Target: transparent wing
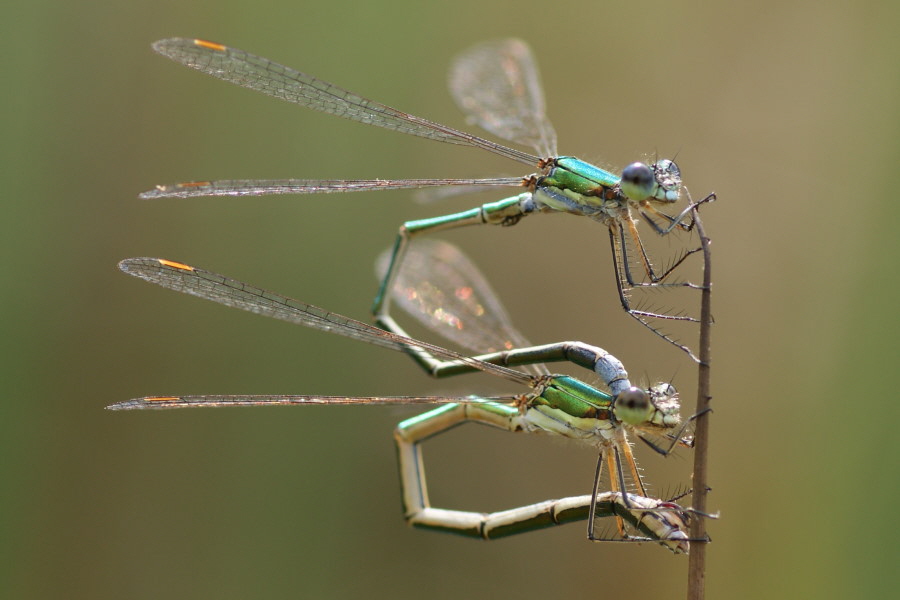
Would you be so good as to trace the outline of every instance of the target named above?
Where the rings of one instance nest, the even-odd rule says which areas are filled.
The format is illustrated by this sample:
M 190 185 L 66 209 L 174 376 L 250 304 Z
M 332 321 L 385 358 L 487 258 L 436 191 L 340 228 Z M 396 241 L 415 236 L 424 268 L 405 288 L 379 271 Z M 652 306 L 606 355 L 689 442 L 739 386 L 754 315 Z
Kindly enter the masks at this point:
M 202 395 L 200 396 L 171 396 L 143 397 L 116 403 L 106 407 L 110 410 L 138 410 L 147 409 L 154 410 L 193 407 L 257 406 L 298 405 L 404 405 L 495 402 L 507 404 L 518 401 L 520 396 L 508 396 L 484 398 L 468 397 L 445 397 L 441 396 L 431 397 L 356 397 L 293 395 Z
M 395 280 L 392 292 L 393 301 L 423 325 L 447 339 L 478 354 L 483 354 L 531 346 L 530 342 L 512 325 L 510 317 L 485 277 L 469 259 L 454 245 L 438 240 L 417 240 L 410 247 Z M 379 278 L 383 278 L 391 258 L 391 251 L 387 250 L 379 258 L 376 265 Z M 540 375 L 550 373 L 543 365 L 531 365 L 533 372 Z
M 212 42 L 195 39 L 173 38 L 154 42 L 153 49 L 158 53 L 184 65 L 229 82 L 290 102 L 322 112 L 408 134 L 444 142 L 481 148 L 488 151 L 526 164 L 535 165 L 540 158 L 395 109 L 368 99 L 330 83 L 247 52 Z
M 469 179 L 439 179 L 315 180 L 288 179 L 266 180 L 227 180 L 187 182 L 170 185 L 158 185 L 153 189 L 140 194 L 141 199 L 205 197 L 218 196 L 256 196 L 265 195 L 341 193 L 363 191 L 431 188 L 436 189 L 456 189 L 452 186 L 484 188 L 526 186 L 526 180 L 518 177 L 512 178 Z
M 533 148 L 544 158 L 555 157 L 557 141 L 555 130 L 545 115 L 545 103 L 536 63 L 527 44 L 519 39 L 507 39 L 479 44 L 457 57 L 451 69 L 449 83 L 450 90 L 457 103 L 472 121 L 487 131 L 503 139 Z
M 535 378 L 518 371 L 467 357 L 436 345 L 418 341 L 388 332 L 374 326 L 225 277 L 221 275 L 180 263 L 156 258 L 131 258 L 120 262 L 119 267 L 123 272 L 173 290 L 207 299 L 228 306 L 360 340 L 375 345 L 407 353 L 412 349 L 421 348 L 445 360 L 458 360 L 476 369 L 519 383 L 533 387 L 536 383 Z

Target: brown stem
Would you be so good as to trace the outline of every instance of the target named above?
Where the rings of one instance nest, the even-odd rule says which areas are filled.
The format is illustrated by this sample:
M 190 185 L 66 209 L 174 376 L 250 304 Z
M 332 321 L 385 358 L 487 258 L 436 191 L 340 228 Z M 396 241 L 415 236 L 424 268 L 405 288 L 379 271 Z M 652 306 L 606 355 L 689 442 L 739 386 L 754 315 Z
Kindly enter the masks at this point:
M 699 235 L 704 258 L 703 287 L 701 298 L 701 320 L 699 342 L 698 391 L 696 414 L 700 415 L 696 420 L 695 427 L 693 479 L 692 483 L 693 495 L 692 506 L 702 514 L 706 512 L 708 447 L 709 441 L 709 406 L 711 398 L 710 389 L 711 347 L 711 261 L 710 240 L 706 235 L 699 213 L 695 207 L 692 215 Z M 707 543 L 692 543 L 689 557 L 688 574 L 688 600 L 702 600 L 705 596 L 706 554 Z M 702 516 L 697 516 L 691 521 L 690 539 L 703 539 L 707 538 L 705 520 Z

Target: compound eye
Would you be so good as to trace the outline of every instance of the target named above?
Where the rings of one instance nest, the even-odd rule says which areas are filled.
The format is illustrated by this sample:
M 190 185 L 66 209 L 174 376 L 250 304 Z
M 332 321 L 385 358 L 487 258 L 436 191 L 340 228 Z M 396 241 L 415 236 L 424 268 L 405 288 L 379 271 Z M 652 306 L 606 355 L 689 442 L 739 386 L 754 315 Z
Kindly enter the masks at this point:
M 622 191 L 630 200 L 638 202 L 648 198 L 653 194 L 656 183 L 656 178 L 653 169 L 644 163 L 636 162 L 626 166 L 622 173 L 621 184 Z
M 614 413 L 619 420 L 630 425 L 638 425 L 646 422 L 649 418 L 652 411 L 652 406 L 648 394 L 642 389 L 635 387 L 631 387 L 621 392 L 615 399 L 613 406 Z

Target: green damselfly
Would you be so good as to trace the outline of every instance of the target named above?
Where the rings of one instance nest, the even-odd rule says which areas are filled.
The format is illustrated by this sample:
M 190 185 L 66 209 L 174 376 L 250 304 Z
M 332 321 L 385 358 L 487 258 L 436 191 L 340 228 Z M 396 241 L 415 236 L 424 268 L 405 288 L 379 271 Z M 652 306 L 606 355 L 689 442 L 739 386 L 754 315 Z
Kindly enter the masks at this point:
M 656 540 L 677 552 L 687 551 L 686 521 L 689 514 L 676 504 L 631 493 L 625 478 L 632 477 L 643 490 L 626 437 L 626 429 L 665 436 L 680 426 L 679 403 L 671 386 L 646 390 L 630 387 L 613 396 L 566 375 L 532 375 L 401 335 L 210 272 L 176 262 L 153 258 L 132 258 L 119 263 L 124 272 L 159 285 L 236 308 L 341 335 L 402 352 L 423 353 L 530 388 L 530 392 L 496 397 L 349 397 L 294 395 L 223 395 L 144 397 L 110 405 L 113 410 L 237 406 L 331 404 L 440 404 L 444 406 L 399 424 L 396 434 L 406 519 L 413 525 L 490 539 L 577 519 L 616 515 L 622 540 Z M 571 438 L 599 447 L 610 471 L 611 493 L 598 493 L 602 460 L 598 462 L 594 493 L 586 497 L 532 505 L 498 513 L 484 514 L 434 508 L 429 505 L 420 447 L 421 442 L 464 421 L 478 422 L 509 431 L 539 432 Z M 622 468 L 623 461 L 629 464 L 628 471 Z
M 400 228 L 391 262 L 372 305 L 376 318 L 388 313 L 390 283 L 401 264 L 410 239 L 420 233 L 480 224 L 512 225 L 531 213 L 562 212 L 590 218 L 607 225 L 620 303 L 629 314 L 658 335 L 677 346 L 696 360 L 690 349 L 654 325 L 658 319 L 696 322 L 696 318 L 633 304 L 630 295 L 634 289 L 665 286 L 697 287 L 687 282 L 668 282 L 667 278 L 695 249 L 684 252 L 659 272 L 654 269 L 637 232 L 635 211 L 661 236 L 676 230 L 690 231 L 694 223 L 687 217 L 694 204 L 674 216 L 659 211 L 658 206 L 671 206 L 681 198 L 681 174 L 675 162 L 665 159 L 650 164 L 636 162 L 624 168 L 620 176 L 575 158 L 556 154 L 556 134 L 544 111 L 544 100 L 536 65 L 528 46 L 520 40 L 511 39 L 481 44 L 458 57 L 451 72 L 450 88 L 457 102 L 469 118 L 497 137 L 535 149 L 537 156 L 385 106 L 314 77 L 235 48 L 204 40 L 175 38 L 155 42 L 152 49 L 170 59 L 216 77 L 315 110 L 408 134 L 448 143 L 479 148 L 529 166 L 537 171 L 521 177 L 482 179 L 272 180 L 221 180 L 162 185 L 140 195 L 144 198 L 328 193 L 388 189 L 424 188 L 437 186 L 522 187 L 526 192 L 451 215 L 405 222 Z M 638 277 L 631 271 L 642 268 L 644 275 Z M 715 199 L 712 193 L 697 204 Z
M 610 390 L 614 404 L 632 397 L 637 404 L 643 404 L 648 396 L 654 405 L 662 399 L 674 399 L 678 394 L 669 382 L 660 382 L 645 390 L 632 386 L 623 364 L 617 358 L 601 348 L 580 342 L 570 341 L 534 346 L 514 327 L 506 310 L 487 280 L 470 260 L 456 247 L 443 241 L 422 240 L 411 248 L 391 290 L 394 302 L 426 327 L 464 348 L 479 353 L 478 360 L 506 366 L 526 366 L 535 377 L 551 376 L 545 362 L 570 362 L 594 372 Z M 646 496 L 647 492 L 628 444 L 607 439 L 605 452 L 601 452 L 597 473 L 601 472 L 603 458 L 607 458 L 613 490 L 625 489 L 623 481 L 629 480 L 633 492 Z M 440 378 L 473 371 L 472 367 L 459 361 L 444 361 L 418 347 L 408 352 L 429 375 Z M 647 431 L 637 433 L 641 439 L 662 454 L 668 454 L 676 444 L 691 446 L 691 438 L 682 438 L 686 426 L 676 435 L 666 432 L 666 449 L 646 437 Z M 377 321 L 382 328 L 405 337 L 410 337 L 391 316 L 384 316 Z M 389 250 L 377 260 L 377 273 L 382 277 L 390 262 Z M 619 459 L 612 460 L 618 454 L 628 469 L 623 473 Z M 600 483 L 595 481 L 595 493 Z

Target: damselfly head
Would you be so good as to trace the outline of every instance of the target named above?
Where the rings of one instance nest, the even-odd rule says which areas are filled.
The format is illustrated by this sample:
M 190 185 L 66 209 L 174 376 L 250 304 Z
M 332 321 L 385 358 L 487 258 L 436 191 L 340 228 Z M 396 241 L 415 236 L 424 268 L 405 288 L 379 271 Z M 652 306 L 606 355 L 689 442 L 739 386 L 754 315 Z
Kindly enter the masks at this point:
M 676 388 L 668 382 L 660 382 L 650 387 L 647 391 L 653 408 L 652 412 L 644 422 L 637 424 L 640 429 L 651 432 L 675 428 L 681 423 L 680 404 Z
M 680 190 L 682 183 L 680 170 L 674 161 L 667 159 L 660 159 L 652 166 L 657 187 L 653 196 L 655 200 L 662 202 L 670 203 L 678 201 L 680 197 Z
M 622 192 L 629 200 L 636 202 L 653 201 L 667 204 L 676 202 L 680 199 L 681 179 L 680 170 L 674 161 L 667 159 L 662 159 L 655 162 L 652 166 L 642 162 L 636 162 L 629 165 L 623 170 L 621 179 L 620 188 Z

